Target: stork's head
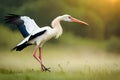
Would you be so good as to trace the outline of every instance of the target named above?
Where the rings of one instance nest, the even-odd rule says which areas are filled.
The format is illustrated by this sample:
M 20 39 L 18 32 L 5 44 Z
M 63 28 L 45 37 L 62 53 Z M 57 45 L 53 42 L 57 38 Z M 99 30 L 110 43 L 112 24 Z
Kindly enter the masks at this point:
M 67 14 L 60 16 L 61 17 L 61 21 L 74 22 L 86 25 L 87 25 L 89 24 L 85 22 L 77 19 Z

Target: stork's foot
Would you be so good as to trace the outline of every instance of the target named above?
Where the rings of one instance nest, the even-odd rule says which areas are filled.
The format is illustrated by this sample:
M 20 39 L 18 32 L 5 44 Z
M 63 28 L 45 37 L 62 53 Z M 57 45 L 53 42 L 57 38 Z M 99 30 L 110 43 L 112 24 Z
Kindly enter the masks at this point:
M 42 63 L 41 67 L 41 71 L 45 72 L 49 71 L 47 72 L 51 72 L 50 69 L 51 68 L 46 68 Z

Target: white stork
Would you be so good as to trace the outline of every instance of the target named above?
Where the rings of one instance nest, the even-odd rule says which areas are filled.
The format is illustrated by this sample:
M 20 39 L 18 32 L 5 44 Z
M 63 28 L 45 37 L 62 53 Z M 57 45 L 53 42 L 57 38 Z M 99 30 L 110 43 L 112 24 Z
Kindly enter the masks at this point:
M 50 71 L 49 69 L 51 68 L 47 68 L 43 65 L 42 58 L 41 49 L 44 43 L 50 39 L 54 37 L 57 38 L 63 33 L 62 27 L 61 26 L 60 21 L 75 22 L 86 25 L 88 25 L 87 23 L 74 18 L 71 16 L 66 14 L 61 16 L 59 16 L 54 19 L 51 24 L 51 27 L 47 26 L 43 27 L 39 27 L 35 22 L 34 20 L 27 16 L 22 16 L 14 14 L 7 14 L 9 15 L 5 16 L 6 23 L 11 23 L 17 25 L 18 28 L 22 35 L 23 35 L 24 39 L 24 40 L 20 42 L 17 46 L 12 49 L 13 50 L 20 51 L 24 49 L 26 47 L 32 45 L 36 45 L 36 46 L 33 53 L 34 58 L 39 62 L 41 66 L 41 70 L 44 71 Z M 39 55 L 37 58 L 36 53 L 39 48 Z

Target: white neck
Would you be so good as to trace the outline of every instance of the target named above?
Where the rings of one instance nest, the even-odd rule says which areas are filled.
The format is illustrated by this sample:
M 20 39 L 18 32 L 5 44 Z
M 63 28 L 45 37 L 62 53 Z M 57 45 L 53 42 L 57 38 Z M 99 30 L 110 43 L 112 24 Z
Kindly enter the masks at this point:
M 60 23 L 61 19 L 60 15 L 59 17 L 55 18 L 52 22 L 51 25 L 55 32 L 56 36 L 57 39 L 61 34 L 62 34 L 63 30 Z

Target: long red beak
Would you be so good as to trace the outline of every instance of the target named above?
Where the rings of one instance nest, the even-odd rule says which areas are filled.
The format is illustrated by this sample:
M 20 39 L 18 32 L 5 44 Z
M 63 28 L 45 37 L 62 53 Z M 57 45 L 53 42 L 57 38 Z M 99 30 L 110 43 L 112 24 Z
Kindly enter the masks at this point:
M 82 24 L 87 25 L 89 24 L 85 22 L 72 17 L 71 16 L 71 21 L 74 22 L 75 22 Z

